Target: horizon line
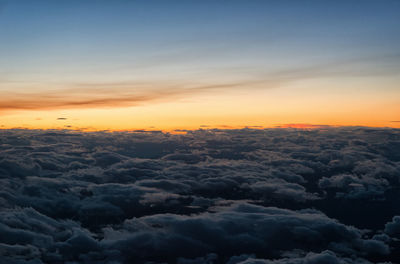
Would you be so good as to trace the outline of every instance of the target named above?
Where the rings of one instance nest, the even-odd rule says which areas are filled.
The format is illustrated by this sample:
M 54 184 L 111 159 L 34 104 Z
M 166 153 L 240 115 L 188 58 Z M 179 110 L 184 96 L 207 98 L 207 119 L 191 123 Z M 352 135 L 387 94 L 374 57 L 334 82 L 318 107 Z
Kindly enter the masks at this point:
M 217 126 L 200 126 L 196 128 L 188 129 L 181 129 L 177 128 L 171 129 L 149 129 L 143 128 L 121 129 L 106 129 L 84 128 L 39 128 L 17 127 L 12 127 L 8 128 L 0 127 L 0 131 L 22 130 L 27 131 L 44 131 L 42 132 L 51 131 L 73 132 L 94 133 L 98 132 L 113 133 L 152 133 L 175 134 L 187 134 L 188 132 L 203 131 L 222 131 L 245 130 L 277 130 L 281 129 L 300 130 L 322 130 L 344 128 L 353 128 L 376 129 L 400 129 L 399 127 L 385 126 L 377 126 L 355 125 L 325 125 L 301 123 L 292 123 L 290 124 L 283 124 L 272 126 L 229 126 L 225 125 Z

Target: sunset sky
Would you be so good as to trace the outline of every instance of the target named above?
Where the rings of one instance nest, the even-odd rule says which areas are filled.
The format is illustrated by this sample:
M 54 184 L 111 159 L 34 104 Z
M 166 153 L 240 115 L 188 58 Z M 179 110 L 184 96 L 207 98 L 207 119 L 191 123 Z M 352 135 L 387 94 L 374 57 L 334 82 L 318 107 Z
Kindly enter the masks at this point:
M 100 130 L 160 129 L 164 130 L 205 128 L 265 127 L 285 126 L 293 124 L 400 127 L 400 1 L 393 0 L 379 1 L 234 1 L 129 1 L 125 0 L 107 1 L 56 1 L 0 0 L 0 128 L 54 128 Z

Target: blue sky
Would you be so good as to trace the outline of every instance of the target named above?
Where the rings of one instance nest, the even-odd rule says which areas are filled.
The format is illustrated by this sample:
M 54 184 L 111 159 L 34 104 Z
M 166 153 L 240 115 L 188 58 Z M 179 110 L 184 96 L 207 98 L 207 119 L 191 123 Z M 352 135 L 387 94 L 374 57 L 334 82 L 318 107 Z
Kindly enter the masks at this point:
M 348 60 L 354 58 L 384 57 L 399 54 L 400 40 L 400 1 L 179 1 L 3 1 L 0 17 L 0 32 L 2 39 L 0 43 L 1 67 L 3 75 L 8 73 L 45 74 L 39 71 L 62 71 L 70 69 L 72 75 L 82 70 L 108 69 L 112 71 L 127 67 L 160 67 L 164 59 L 178 67 L 186 67 L 206 70 L 212 67 L 223 68 L 252 66 L 270 69 L 272 61 L 275 68 L 318 64 L 327 61 Z

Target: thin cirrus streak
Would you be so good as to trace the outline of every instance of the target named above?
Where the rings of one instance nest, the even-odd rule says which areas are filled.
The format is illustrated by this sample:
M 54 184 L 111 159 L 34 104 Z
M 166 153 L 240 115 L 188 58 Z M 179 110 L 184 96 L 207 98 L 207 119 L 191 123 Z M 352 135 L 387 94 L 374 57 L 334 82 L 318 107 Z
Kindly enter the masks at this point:
M 148 82 L 131 81 L 110 83 L 84 83 L 62 84 L 73 88 L 50 90 L 52 91 L 20 92 L 3 91 L 0 101 L 0 112 L 6 112 L 16 110 L 42 110 L 88 108 L 109 108 L 135 106 L 156 101 L 165 101 L 187 96 L 198 93 L 211 92 L 224 90 L 258 88 L 265 89 L 275 88 L 295 81 L 316 78 L 343 77 L 361 77 L 365 76 L 394 74 L 398 72 L 398 68 L 394 67 L 384 70 L 377 71 L 368 65 L 363 67 L 359 63 L 374 60 L 373 56 L 364 58 L 355 58 L 344 61 L 339 61 L 315 65 L 304 65 L 303 67 L 284 69 L 272 72 L 265 72 L 258 70 L 250 70 L 248 78 L 237 81 L 216 83 L 215 81 L 200 85 L 192 82 L 183 82 L 174 84 L 170 81 L 154 83 Z M 398 58 L 398 53 L 393 56 L 385 56 L 381 62 L 382 66 L 392 65 L 393 57 Z M 229 69 L 234 73 L 239 69 Z M 50 84 L 42 84 L 46 87 Z M 3 86 L 8 82 L 3 82 Z
M 319 124 L 315 124 L 297 123 L 292 123 L 288 124 L 283 124 L 277 125 L 274 127 L 279 128 L 288 128 L 305 129 L 324 129 L 333 127 L 335 126 L 329 125 Z
M 83 88 L 66 89 L 54 91 L 44 91 L 32 93 L 3 92 L 3 96 L 0 100 L 0 111 L 25 110 L 42 110 L 84 108 L 90 108 L 105 107 L 109 108 L 120 107 L 135 106 L 153 101 L 161 101 L 202 91 L 223 89 L 226 88 L 246 85 L 246 83 L 231 83 L 199 86 L 186 88 L 172 87 L 157 89 L 153 89 L 145 91 L 139 91 L 134 84 L 122 83 L 118 84 L 91 84 L 88 86 L 103 86 L 102 88 L 87 88 L 88 85 L 83 85 Z M 109 87 L 108 89 L 103 87 Z

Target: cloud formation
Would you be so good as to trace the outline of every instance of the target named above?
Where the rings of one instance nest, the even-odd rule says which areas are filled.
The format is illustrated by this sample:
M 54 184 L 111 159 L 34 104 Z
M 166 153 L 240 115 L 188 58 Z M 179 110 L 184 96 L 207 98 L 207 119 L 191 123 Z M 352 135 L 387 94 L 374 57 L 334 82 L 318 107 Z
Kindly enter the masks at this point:
M 258 81 L 247 81 L 227 83 L 226 82 L 209 84 L 197 84 L 171 83 L 167 81 L 162 83 L 144 83 L 132 81 L 130 82 L 102 83 L 83 83 L 69 84 L 70 88 L 60 88 L 49 90 L 42 90 L 38 89 L 34 92 L 27 92 L 3 91 L 0 100 L 0 111 L 23 110 L 41 110 L 64 109 L 87 108 L 111 108 L 135 106 L 155 101 L 162 101 L 174 99 L 202 92 L 207 92 L 240 87 L 245 87 L 254 83 L 258 83 Z
M 0 82 L 0 89 L 2 89 L 2 96 L 0 100 L 0 112 L 19 110 L 42 110 L 88 108 L 112 108 L 136 106 L 153 102 L 172 100 L 196 94 L 239 89 L 273 89 L 299 81 L 317 78 L 347 77 L 361 77 L 374 75 L 378 76 L 387 75 L 396 75 L 399 71 L 398 59 L 400 54 L 394 53 L 344 59 L 336 61 L 332 60 L 324 63 L 305 64 L 301 66 L 271 70 L 261 69 L 248 66 L 226 67 L 214 69 L 205 76 L 197 74 L 196 79 L 204 81 L 183 80 L 179 78 L 155 81 L 144 81 L 136 80 L 112 82 L 81 82 L 59 83 L 47 83 L 39 80 L 29 81 L 33 84 L 29 88 L 22 86 L 16 89 L 7 87 L 12 80 Z M 43 89 L 43 87 L 51 87 L 51 89 Z M 168 65 L 172 62 L 168 61 Z
M 399 249 L 400 131 L 395 129 L 351 128 L 326 128 L 322 129 L 300 130 L 292 128 L 189 131 L 185 134 L 133 132 L 97 132 L 85 133 L 73 131 L 0 130 L 0 263 L 133 263 L 278 263 L 358 263 L 399 262 Z

